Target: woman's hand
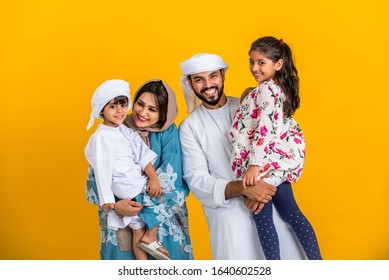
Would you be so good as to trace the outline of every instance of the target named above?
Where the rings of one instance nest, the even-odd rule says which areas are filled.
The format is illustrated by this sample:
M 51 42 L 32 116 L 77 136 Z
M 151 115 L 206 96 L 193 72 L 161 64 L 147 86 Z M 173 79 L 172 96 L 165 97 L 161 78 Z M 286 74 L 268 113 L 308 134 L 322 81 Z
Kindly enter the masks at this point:
M 119 201 L 115 203 L 115 205 L 114 210 L 117 215 L 122 218 L 125 216 L 134 216 L 136 215 L 142 210 L 143 206 L 138 202 L 130 200 L 119 200 Z

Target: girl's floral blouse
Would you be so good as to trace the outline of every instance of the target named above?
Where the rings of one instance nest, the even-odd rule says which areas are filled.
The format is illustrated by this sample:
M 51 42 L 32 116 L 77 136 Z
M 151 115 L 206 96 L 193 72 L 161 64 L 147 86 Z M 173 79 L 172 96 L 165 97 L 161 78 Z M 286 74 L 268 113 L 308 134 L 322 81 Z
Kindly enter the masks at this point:
M 293 118 L 287 118 L 283 116 L 283 102 L 285 98 L 283 91 L 272 79 L 260 84 L 245 97 L 235 114 L 230 134 L 233 147 L 233 152 L 231 160 L 232 169 L 235 174 L 237 179 L 242 178 L 244 173 L 250 165 L 258 165 L 260 169 L 259 177 L 269 174 L 279 177 L 290 182 L 296 182 L 301 175 L 304 164 L 305 154 L 305 143 L 304 136 L 301 129 Z

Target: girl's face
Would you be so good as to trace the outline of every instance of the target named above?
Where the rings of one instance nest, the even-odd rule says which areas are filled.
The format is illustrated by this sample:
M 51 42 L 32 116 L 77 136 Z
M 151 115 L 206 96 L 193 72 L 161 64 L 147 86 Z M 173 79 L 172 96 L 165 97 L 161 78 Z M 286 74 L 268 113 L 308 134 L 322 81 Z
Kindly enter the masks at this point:
M 283 64 L 283 60 L 281 59 L 279 60 L 275 63 L 271 60 L 267 58 L 264 53 L 263 53 L 259 51 L 255 50 L 250 52 L 250 56 L 249 60 L 250 66 L 250 70 L 255 79 L 258 83 L 261 83 L 265 81 L 268 81 L 274 78 L 275 73 L 281 69 Z
M 105 107 L 101 113 L 100 113 L 103 117 L 104 119 L 103 124 L 112 127 L 116 127 L 123 123 L 123 122 L 127 115 L 128 111 L 128 103 L 122 104 L 116 103 L 115 105 L 114 100 L 113 98 Z
M 133 111 L 135 123 L 137 127 L 142 128 L 146 128 L 151 126 L 155 124 L 159 121 L 160 113 L 159 115 L 159 110 L 156 104 L 155 99 L 153 94 L 149 92 L 143 92 L 139 97 L 135 103 L 133 107 Z

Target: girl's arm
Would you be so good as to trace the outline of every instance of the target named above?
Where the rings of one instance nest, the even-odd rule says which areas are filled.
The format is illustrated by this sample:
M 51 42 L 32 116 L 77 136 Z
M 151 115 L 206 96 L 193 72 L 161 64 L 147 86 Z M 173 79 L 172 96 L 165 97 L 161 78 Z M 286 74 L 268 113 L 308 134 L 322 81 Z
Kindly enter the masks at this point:
M 272 81 L 260 85 L 256 88 L 259 92 L 256 96 L 253 103 L 254 109 L 256 109 L 259 116 L 254 129 L 255 130 L 253 139 L 251 142 L 250 165 L 259 166 L 259 178 L 267 174 L 275 175 L 285 181 L 295 181 L 298 177 L 302 168 L 301 160 L 298 160 L 289 154 L 290 146 L 285 147 L 283 139 L 287 139 L 291 138 L 290 131 L 286 131 L 283 128 L 285 120 L 283 116 L 283 95 L 280 88 Z M 288 141 L 292 143 L 292 138 Z
M 240 98 L 240 102 L 242 102 L 245 98 L 254 88 L 255 87 L 249 87 L 245 89 Z
M 244 174 L 242 180 L 242 184 L 244 189 L 248 186 L 252 186 L 256 184 L 260 169 L 258 165 L 250 165 Z
M 281 89 L 272 81 L 258 85 L 256 89 L 258 92 L 250 103 L 250 112 L 255 112 L 255 114 L 251 113 L 251 115 L 256 119 L 253 137 L 250 143 L 250 167 L 244 176 L 243 180 L 249 181 L 250 183 L 258 178 L 258 175 L 263 176 L 275 170 L 275 166 L 270 163 L 270 147 L 277 142 L 282 127 L 283 115 L 283 102 L 281 94 Z

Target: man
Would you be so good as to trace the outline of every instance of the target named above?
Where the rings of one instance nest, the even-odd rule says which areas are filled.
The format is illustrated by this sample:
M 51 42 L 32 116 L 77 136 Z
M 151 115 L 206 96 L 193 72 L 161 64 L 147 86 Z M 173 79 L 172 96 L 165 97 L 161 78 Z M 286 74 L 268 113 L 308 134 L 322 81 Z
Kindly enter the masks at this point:
M 250 210 L 256 213 L 260 211 L 263 203 L 267 203 L 275 193 L 276 187 L 266 184 L 263 180 L 259 180 L 256 185 L 243 189 L 240 181 L 234 181 L 234 176 L 230 164 L 232 149 L 229 137 L 232 119 L 239 104 L 239 99 L 225 96 L 224 85 L 225 73 L 228 68 L 222 58 L 213 54 L 198 54 L 181 63 L 181 70 L 183 74 L 181 80 L 189 115 L 180 125 L 180 135 L 183 157 L 183 165 L 184 179 L 192 192 L 203 205 L 203 209 L 207 220 L 210 234 L 213 259 L 265 259 Z M 292 232 L 280 218 L 278 213 L 274 211 L 275 224 L 279 235 L 281 250 L 281 258 L 286 259 L 299 259 L 303 258 Z

